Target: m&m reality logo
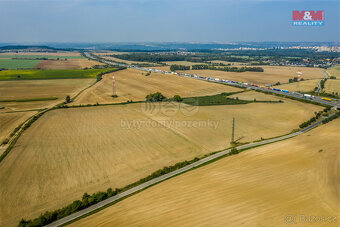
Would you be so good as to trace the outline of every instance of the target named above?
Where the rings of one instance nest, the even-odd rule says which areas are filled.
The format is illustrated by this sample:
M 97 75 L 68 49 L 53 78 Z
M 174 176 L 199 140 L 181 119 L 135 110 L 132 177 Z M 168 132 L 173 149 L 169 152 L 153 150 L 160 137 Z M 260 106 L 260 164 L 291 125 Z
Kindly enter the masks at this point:
M 308 10 L 310 11 L 293 11 L 293 26 L 323 26 L 324 24 L 324 11 L 314 11 Z

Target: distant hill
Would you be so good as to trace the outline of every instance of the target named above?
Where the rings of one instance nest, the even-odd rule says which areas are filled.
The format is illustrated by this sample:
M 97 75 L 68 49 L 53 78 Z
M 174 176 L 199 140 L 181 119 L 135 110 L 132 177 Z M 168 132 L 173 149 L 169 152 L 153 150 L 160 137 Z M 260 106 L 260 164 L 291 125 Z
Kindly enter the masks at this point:
M 66 49 L 60 48 L 56 48 L 44 45 L 7 45 L 3 46 L 0 46 L 0 51 L 27 51 L 44 52 L 49 52 L 62 51 L 75 50 L 73 49 L 68 48 Z

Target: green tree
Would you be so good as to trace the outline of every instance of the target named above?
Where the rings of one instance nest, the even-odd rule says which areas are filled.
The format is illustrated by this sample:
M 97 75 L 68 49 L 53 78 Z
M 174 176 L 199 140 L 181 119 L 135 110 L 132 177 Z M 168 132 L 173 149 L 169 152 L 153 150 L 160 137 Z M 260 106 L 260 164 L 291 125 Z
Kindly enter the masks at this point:
M 240 152 L 236 149 L 238 148 L 232 148 L 230 152 L 231 155 L 234 155 L 239 153 Z
M 177 102 L 182 102 L 183 100 L 183 98 L 178 95 L 174 95 L 173 100 Z
M 146 96 L 146 101 L 154 102 L 158 102 L 162 101 L 166 99 L 167 98 L 160 93 L 161 92 L 155 92 L 157 93 L 150 94 Z

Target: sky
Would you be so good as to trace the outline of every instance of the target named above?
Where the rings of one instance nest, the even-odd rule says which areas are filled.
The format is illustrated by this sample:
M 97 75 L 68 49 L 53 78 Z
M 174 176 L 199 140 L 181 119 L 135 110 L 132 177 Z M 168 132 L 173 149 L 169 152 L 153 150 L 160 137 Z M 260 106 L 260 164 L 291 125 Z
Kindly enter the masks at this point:
M 247 41 L 302 41 L 339 42 L 340 32 L 340 1 L 335 1 L 273 0 L 34 0 L 0 0 L 0 42 L 4 43 L 77 42 L 195 42 L 202 43 L 217 42 L 222 43 Z M 321 27 L 302 27 L 292 26 L 292 10 L 325 10 L 325 25 Z

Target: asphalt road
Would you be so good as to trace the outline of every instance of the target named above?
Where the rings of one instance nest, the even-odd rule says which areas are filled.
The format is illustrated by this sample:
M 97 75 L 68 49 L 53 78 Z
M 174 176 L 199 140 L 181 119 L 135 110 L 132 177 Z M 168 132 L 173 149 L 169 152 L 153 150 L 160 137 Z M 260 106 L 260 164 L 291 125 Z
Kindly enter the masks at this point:
M 115 196 L 109 198 L 103 201 L 93 205 L 85 209 L 63 218 L 56 221 L 46 226 L 51 227 L 63 225 L 74 220 L 92 212 L 109 204 L 116 201 L 121 199 L 134 193 L 147 188 L 153 185 L 180 174 L 204 164 L 221 157 L 229 153 L 231 149 L 226 150 L 222 151 L 202 159 L 196 162 L 174 171 L 151 180 L 121 193 Z M 243 145 L 236 148 L 239 150 L 250 148 L 271 143 L 280 141 L 286 139 L 291 138 L 304 133 L 316 127 L 323 122 L 319 121 L 304 129 L 293 133 L 275 138 Z

